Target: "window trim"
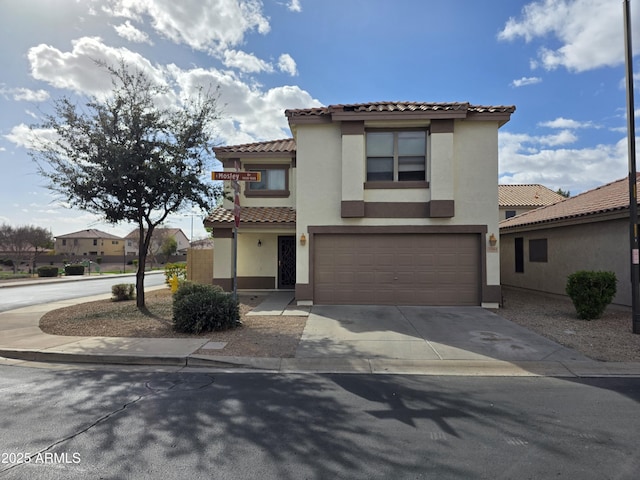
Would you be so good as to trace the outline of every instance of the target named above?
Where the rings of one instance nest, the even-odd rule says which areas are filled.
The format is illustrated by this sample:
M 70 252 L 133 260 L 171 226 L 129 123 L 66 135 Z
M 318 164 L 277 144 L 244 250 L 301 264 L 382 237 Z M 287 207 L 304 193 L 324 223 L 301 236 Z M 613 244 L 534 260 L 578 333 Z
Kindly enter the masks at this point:
M 285 174 L 285 190 L 251 190 L 251 182 L 246 182 L 244 188 L 244 195 L 248 198 L 286 198 L 290 196 L 289 171 L 292 165 L 282 163 L 284 164 L 245 164 L 244 168 L 249 171 L 262 170 L 284 170 Z
M 427 126 L 420 128 L 371 128 L 365 130 L 365 176 L 364 189 L 413 189 L 420 188 L 422 189 L 429 188 L 428 174 L 428 170 L 430 143 L 430 130 Z M 380 180 L 370 181 L 366 180 L 367 176 L 368 155 L 366 149 L 366 136 L 370 133 L 391 133 L 395 134 L 404 132 L 425 132 L 425 150 L 424 154 L 425 160 L 425 180 Z M 398 138 L 394 134 L 394 147 L 393 176 L 397 177 L 399 165 L 399 157 L 397 149 Z

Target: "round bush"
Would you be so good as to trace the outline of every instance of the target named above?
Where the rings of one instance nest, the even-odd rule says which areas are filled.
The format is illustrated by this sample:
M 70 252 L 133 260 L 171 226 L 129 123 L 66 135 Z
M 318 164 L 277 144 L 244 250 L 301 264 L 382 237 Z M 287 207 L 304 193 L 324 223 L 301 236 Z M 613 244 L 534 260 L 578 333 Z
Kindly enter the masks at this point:
M 230 295 L 211 285 L 186 284 L 181 286 L 174 295 L 173 302 L 173 319 L 174 329 L 179 332 L 197 334 L 204 332 L 214 331 L 237 327 L 240 323 L 239 306 L 237 301 Z
M 599 318 L 615 296 L 617 279 L 614 272 L 598 271 L 578 271 L 568 276 L 566 288 L 566 292 L 572 300 L 579 318 L 589 320 Z

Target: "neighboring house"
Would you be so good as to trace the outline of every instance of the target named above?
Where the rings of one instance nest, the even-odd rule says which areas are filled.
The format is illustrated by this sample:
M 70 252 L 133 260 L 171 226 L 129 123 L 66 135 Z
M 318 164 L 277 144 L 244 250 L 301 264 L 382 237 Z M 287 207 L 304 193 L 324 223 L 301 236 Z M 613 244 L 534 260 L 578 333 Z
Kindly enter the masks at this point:
M 512 184 L 508 185 L 498 185 L 499 201 L 499 220 L 507 219 L 523 213 L 530 210 L 556 203 L 565 199 L 565 197 L 540 184 Z
M 567 276 L 579 270 L 603 270 L 615 272 L 618 280 L 617 293 L 613 303 L 631 306 L 629 219 L 629 190 L 628 179 L 624 178 L 545 207 L 540 208 L 500 222 L 501 266 L 502 284 L 555 294 L 565 294 Z
M 181 229 L 175 228 L 164 228 L 160 227 L 154 229 L 151 242 L 148 253 L 155 257 L 162 253 L 162 248 L 163 244 L 167 238 L 173 238 L 177 244 L 177 250 L 176 254 L 181 255 L 185 255 L 190 245 L 189 240 Z M 138 255 L 139 247 L 139 232 L 136 228 L 125 237 L 126 243 L 126 255 Z
M 95 229 L 88 229 L 55 237 L 55 250 L 56 254 L 75 256 L 96 256 L 123 255 L 124 240 L 120 237 Z
M 497 305 L 500 300 L 499 255 L 494 243 L 498 232 L 498 130 L 516 109 L 512 106 L 476 106 L 465 103 L 367 103 L 285 111 L 294 139 L 215 148 L 216 155 L 227 170 L 261 171 L 261 183 L 241 183 L 237 268 L 239 288 L 294 289 L 298 304 Z M 216 246 L 214 253 L 214 282 L 229 290 L 232 285 L 232 245 L 234 221 L 232 203 L 227 201 L 205 219 L 205 226 L 212 228 Z

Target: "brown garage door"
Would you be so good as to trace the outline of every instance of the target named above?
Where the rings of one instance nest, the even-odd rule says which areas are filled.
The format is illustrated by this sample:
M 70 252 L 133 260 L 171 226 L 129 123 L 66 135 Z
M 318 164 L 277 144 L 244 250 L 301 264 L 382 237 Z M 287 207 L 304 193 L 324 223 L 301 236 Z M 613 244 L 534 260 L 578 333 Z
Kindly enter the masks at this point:
M 471 234 L 417 234 L 331 235 L 314 235 L 314 304 L 376 304 L 399 305 L 479 305 L 480 279 L 479 254 L 479 236 Z

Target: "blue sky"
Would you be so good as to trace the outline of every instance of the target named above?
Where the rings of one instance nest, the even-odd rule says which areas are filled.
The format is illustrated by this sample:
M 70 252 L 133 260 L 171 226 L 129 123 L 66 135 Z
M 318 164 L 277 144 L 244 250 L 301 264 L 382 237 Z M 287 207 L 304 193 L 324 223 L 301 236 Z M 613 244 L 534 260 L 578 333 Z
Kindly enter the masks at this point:
M 0 0 L 0 65 L 0 167 L 3 179 L 0 200 L 0 223 L 41 225 L 58 235 L 95 227 L 121 236 L 131 231 L 132 225 L 107 226 L 95 215 L 65 208 L 46 188 L 26 150 L 30 144 L 28 126 L 39 122 L 43 113 L 51 113 L 54 99 L 66 96 L 81 98 L 105 92 L 110 82 L 92 64 L 92 58 L 114 63 L 121 59 L 174 86 L 178 94 L 190 93 L 200 85 L 220 87 L 223 116 L 216 128 L 219 144 L 232 144 L 290 137 L 283 110 L 341 103 L 386 101 L 465 102 L 488 105 L 517 105 L 511 121 L 500 129 L 500 183 L 541 183 L 553 189 L 561 188 L 575 194 L 627 175 L 626 110 L 622 0 L 164 0 Z M 201 224 L 202 212 L 170 217 L 167 225 L 181 228 L 198 239 L 206 235 Z M 640 0 L 631 0 L 634 52 L 640 44 Z M 635 55 L 635 72 L 640 72 L 640 59 Z

